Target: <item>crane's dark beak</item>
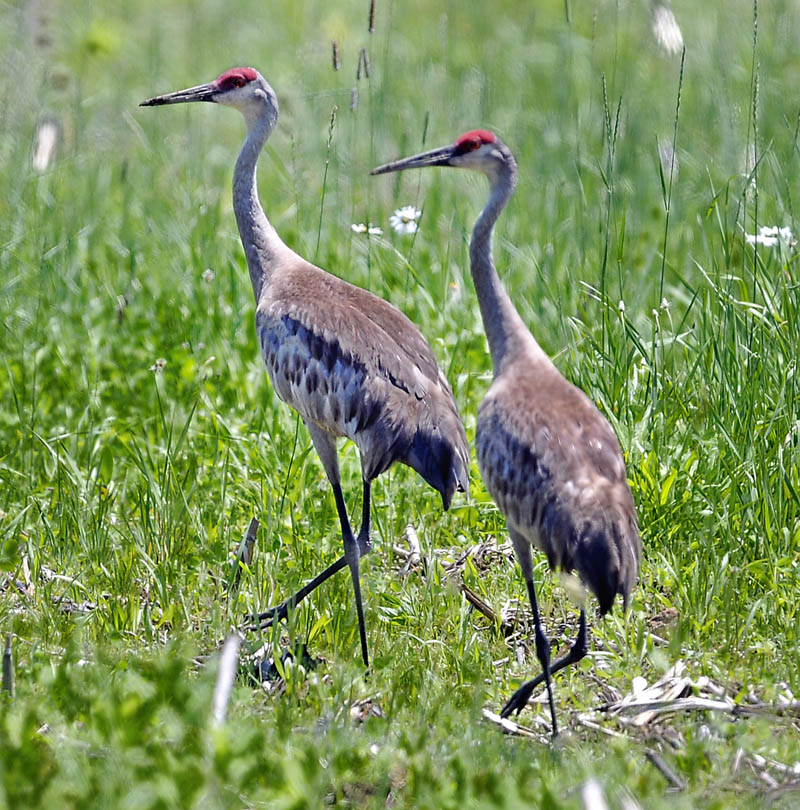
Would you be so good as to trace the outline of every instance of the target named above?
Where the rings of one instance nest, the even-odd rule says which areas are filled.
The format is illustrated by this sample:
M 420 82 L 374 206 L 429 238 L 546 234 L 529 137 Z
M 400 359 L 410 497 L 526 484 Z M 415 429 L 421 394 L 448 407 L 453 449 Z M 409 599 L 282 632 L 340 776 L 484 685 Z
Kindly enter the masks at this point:
M 214 82 L 201 85 L 164 95 L 154 97 L 141 102 L 139 106 L 157 106 L 171 104 L 202 101 L 209 102 L 214 102 L 214 95 L 218 92 L 218 88 Z
M 455 145 L 450 145 L 446 147 L 436 149 L 403 159 L 398 160 L 387 163 L 376 168 L 371 171 L 371 175 L 375 175 L 392 172 L 400 171 L 413 168 L 418 168 L 432 166 L 445 166 L 450 165 L 450 161 L 455 153 Z

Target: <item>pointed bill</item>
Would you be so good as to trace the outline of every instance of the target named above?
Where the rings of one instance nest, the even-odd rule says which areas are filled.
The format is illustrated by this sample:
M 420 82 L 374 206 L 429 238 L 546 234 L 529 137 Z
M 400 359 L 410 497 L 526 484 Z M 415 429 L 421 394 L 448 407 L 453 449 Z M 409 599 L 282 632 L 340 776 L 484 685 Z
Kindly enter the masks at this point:
M 382 165 L 373 169 L 370 174 L 375 175 L 392 172 L 401 171 L 406 169 L 433 166 L 447 166 L 455 153 L 455 147 L 451 145 L 444 147 L 432 150 L 410 157 L 390 162 Z
M 214 102 L 214 96 L 219 90 L 216 83 L 213 82 L 154 97 L 141 102 L 139 106 L 156 106 L 180 103 L 205 101 L 210 102 Z

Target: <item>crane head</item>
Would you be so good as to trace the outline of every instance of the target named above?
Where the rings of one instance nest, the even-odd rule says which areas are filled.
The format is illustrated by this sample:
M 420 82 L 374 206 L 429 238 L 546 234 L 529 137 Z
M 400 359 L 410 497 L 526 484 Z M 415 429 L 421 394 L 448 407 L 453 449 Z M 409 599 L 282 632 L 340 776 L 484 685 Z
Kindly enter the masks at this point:
M 182 90 L 154 97 L 141 102 L 140 106 L 157 106 L 171 104 L 203 101 L 217 103 L 237 108 L 244 114 L 249 124 L 262 118 L 265 114 L 272 123 L 277 119 L 278 105 L 276 94 L 261 74 L 251 67 L 237 67 L 227 70 L 211 82 Z
M 414 156 L 390 162 L 373 169 L 370 174 L 374 175 L 430 166 L 450 166 L 467 168 L 483 172 L 491 177 L 502 172 L 504 167 L 513 165 L 513 157 L 508 149 L 495 134 L 487 130 L 478 129 L 469 131 L 458 137 L 455 142 L 445 147 L 424 152 Z

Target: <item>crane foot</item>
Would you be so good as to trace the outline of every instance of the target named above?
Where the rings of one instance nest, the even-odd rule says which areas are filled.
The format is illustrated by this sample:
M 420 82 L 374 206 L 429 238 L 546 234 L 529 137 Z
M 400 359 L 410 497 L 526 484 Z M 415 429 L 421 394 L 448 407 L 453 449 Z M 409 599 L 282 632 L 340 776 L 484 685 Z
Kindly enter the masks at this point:
M 586 656 L 589 650 L 585 612 L 581 611 L 577 637 L 566 654 L 552 663 L 549 670 L 551 676 L 568 666 L 576 663 Z M 514 712 L 519 713 L 525 706 L 529 700 L 535 688 L 545 681 L 545 675 L 542 671 L 534 678 L 526 682 L 518 688 L 502 709 L 500 716 L 506 718 Z

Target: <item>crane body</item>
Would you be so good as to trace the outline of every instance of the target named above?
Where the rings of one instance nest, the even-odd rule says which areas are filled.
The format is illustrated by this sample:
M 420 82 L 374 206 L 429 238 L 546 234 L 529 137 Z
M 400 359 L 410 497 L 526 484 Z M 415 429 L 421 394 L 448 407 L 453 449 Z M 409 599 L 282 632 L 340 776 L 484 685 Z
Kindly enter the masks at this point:
M 477 170 L 487 175 L 490 186 L 489 200 L 476 221 L 470 245 L 471 270 L 494 369 L 493 382 L 479 407 L 476 431 L 476 453 L 485 486 L 503 514 L 526 585 L 534 619 L 536 652 L 543 672 L 520 686 L 501 711 L 503 718 L 522 709 L 539 683 L 546 683 L 554 737 L 558 732 L 550 675 L 586 656 L 588 649 L 585 609 L 581 608 L 578 634 L 569 651 L 556 661 L 550 661 L 550 645 L 542 626 L 533 580 L 532 547 L 545 552 L 551 567 L 577 572 L 599 601 L 601 615 L 609 611 L 618 593 L 626 606 L 637 577 L 641 547 L 633 499 L 628 485 L 622 452 L 611 426 L 587 396 L 563 377 L 522 321 L 498 275 L 492 257 L 492 236 L 495 223 L 516 187 L 517 167 L 513 154 L 492 132 L 477 129 L 460 136 L 453 144 L 378 167 L 373 175 L 429 166 L 452 166 Z
M 359 559 L 370 550 L 370 483 L 396 461 L 409 465 L 440 493 L 446 510 L 455 492 L 468 490 L 468 445 L 452 392 L 427 341 L 416 326 L 392 304 L 309 263 L 288 247 L 268 220 L 259 201 L 256 174 L 258 158 L 278 119 L 277 95 L 263 77 L 254 68 L 233 68 L 207 84 L 148 99 L 142 106 L 204 101 L 235 107 L 245 116 L 247 135 L 235 165 L 233 185 L 234 208 L 255 297 L 257 334 L 267 372 L 277 396 L 297 410 L 307 427 L 332 488 L 343 537 L 344 555 L 287 600 L 258 617 L 266 625 L 285 617 L 290 609 L 345 565 L 351 569 L 358 619 L 362 658 L 366 667 L 370 666 L 359 578 Z M 352 531 L 341 487 L 336 438 L 350 437 L 360 452 L 363 486 L 362 519 L 357 537 Z

